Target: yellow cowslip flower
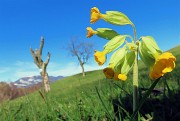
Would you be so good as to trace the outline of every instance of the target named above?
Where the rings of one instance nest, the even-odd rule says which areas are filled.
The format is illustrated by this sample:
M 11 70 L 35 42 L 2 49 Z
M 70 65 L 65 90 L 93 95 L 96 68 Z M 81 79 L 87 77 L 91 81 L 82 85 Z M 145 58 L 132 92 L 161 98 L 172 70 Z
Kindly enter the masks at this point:
M 166 52 L 162 54 L 156 58 L 156 62 L 155 63 L 151 69 L 150 76 L 151 79 L 156 79 L 164 75 L 165 73 L 170 72 L 175 68 L 175 63 L 176 59 L 175 56 L 172 55 L 172 53 Z
M 103 68 L 103 72 L 106 77 L 106 78 L 110 79 L 121 80 L 125 81 L 127 78 L 127 76 L 125 74 L 115 73 L 112 67 L 108 67 L 104 69 Z
M 128 78 L 127 77 L 125 74 L 115 73 L 114 76 L 115 81 L 116 80 L 120 80 L 124 81 Z
M 101 18 L 101 14 L 98 8 L 97 7 L 93 7 L 92 9 L 91 7 L 91 16 L 90 23 L 94 23 L 100 19 Z
M 118 79 L 125 81 L 127 78 L 128 77 L 124 74 L 118 74 Z
M 94 23 L 100 19 L 102 19 L 109 23 L 117 25 L 125 25 L 129 24 L 133 26 L 134 26 L 133 24 L 126 15 L 120 12 L 116 11 L 106 11 L 106 13 L 104 14 L 100 13 L 99 9 L 97 7 L 93 7 L 92 9 L 91 7 L 91 16 L 90 23 Z
M 95 34 L 98 33 L 91 28 L 92 27 L 88 27 L 86 28 L 87 30 L 87 36 L 85 37 L 89 38 Z
M 101 52 L 99 51 L 95 51 L 94 57 L 96 62 L 99 64 L 97 65 L 101 65 L 100 66 L 104 64 L 106 60 L 106 55 L 105 51 Z
M 114 72 L 112 68 L 106 67 L 108 68 L 103 69 L 103 73 L 105 74 L 106 78 L 111 79 L 114 77 Z

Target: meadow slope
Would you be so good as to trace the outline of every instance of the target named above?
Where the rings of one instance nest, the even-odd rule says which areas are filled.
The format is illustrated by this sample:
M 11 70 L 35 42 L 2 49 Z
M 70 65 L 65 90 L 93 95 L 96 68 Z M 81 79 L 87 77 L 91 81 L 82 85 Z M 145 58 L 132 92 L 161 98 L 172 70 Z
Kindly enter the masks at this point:
M 51 92 L 44 95 L 39 91 L 27 95 L 16 99 L 11 101 L 7 101 L 0 104 L 0 121 L 18 121 L 22 120 L 31 121 L 55 121 L 62 120 L 66 121 L 73 120 L 77 121 L 82 120 L 107 120 L 118 119 L 116 120 L 127 119 L 127 120 L 132 111 L 131 107 L 132 84 L 132 71 L 128 74 L 128 78 L 126 82 L 119 81 L 109 80 L 105 78 L 101 70 L 87 72 L 85 78 L 80 74 L 75 75 L 64 78 L 51 84 Z M 171 52 L 176 56 L 176 67 L 171 74 L 170 72 L 164 76 L 156 87 L 159 90 L 163 89 L 165 95 L 160 95 L 151 97 L 151 100 L 147 100 L 148 104 L 146 105 L 150 105 L 155 104 L 151 101 L 154 99 L 158 99 L 158 104 L 161 104 L 161 99 L 163 102 L 166 97 L 168 101 L 167 107 L 168 106 L 176 101 L 180 101 L 180 96 L 175 98 L 171 97 L 179 94 L 180 86 L 180 45 L 176 46 L 176 47 L 169 50 Z M 149 69 L 139 60 L 139 83 L 140 87 L 144 88 L 148 88 L 152 83 L 148 76 Z M 149 114 L 152 116 L 156 117 L 157 120 L 171 119 L 178 116 L 180 111 L 176 108 L 172 107 L 173 110 L 171 115 L 168 117 L 163 117 L 168 112 L 164 112 L 163 116 L 156 116 L 154 110 L 148 107 L 146 112 L 142 106 L 141 116 L 144 116 L 144 114 Z M 174 105 L 180 109 L 178 104 Z M 117 106 L 118 106 L 118 110 L 116 111 Z M 163 83 L 167 81 L 167 84 Z M 158 110 L 156 114 L 159 114 Z M 166 110 L 169 111 L 169 109 Z

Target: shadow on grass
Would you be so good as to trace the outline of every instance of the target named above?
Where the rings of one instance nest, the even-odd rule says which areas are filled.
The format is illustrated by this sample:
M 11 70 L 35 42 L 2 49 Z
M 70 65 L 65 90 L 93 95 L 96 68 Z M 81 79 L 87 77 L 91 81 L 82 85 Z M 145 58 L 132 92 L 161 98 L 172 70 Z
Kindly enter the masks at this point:
M 167 84 L 167 89 L 165 88 L 167 90 L 153 90 L 152 94 L 147 98 L 145 102 L 142 106 L 139 112 L 140 116 L 145 118 L 147 121 L 147 119 L 146 115 L 148 114 L 152 117 L 153 117 L 152 121 L 180 121 L 180 84 L 179 86 L 179 90 L 173 91 L 170 90 Z M 114 110 L 115 115 L 118 120 L 122 120 L 127 119 L 127 117 L 132 115 L 133 111 L 132 106 L 133 108 L 132 101 L 132 95 L 127 95 L 124 97 L 119 97 L 112 100 L 112 102 Z M 145 92 L 144 91 L 147 89 L 141 88 L 140 89 L 140 99 L 142 98 L 141 94 Z

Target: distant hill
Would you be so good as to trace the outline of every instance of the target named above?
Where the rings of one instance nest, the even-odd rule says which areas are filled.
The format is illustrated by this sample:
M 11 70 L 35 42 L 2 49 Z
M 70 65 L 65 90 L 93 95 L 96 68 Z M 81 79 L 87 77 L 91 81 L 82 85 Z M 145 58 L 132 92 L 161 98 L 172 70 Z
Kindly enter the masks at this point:
M 14 86 L 15 85 L 18 87 L 28 87 L 38 83 L 41 82 L 41 77 L 39 76 L 35 76 L 31 77 L 25 77 L 21 78 L 14 82 Z M 177 46 L 169 50 L 168 51 L 172 53 L 173 53 L 173 54 L 176 58 L 176 67 L 173 72 L 180 73 L 180 45 L 177 45 Z M 71 76 L 67 78 L 61 79 L 64 77 L 62 76 L 53 77 L 55 76 L 49 76 L 50 82 L 54 82 L 54 81 L 62 79 L 62 82 L 63 80 L 65 84 L 66 82 L 72 84 L 66 84 L 69 85 L 73 84 L 72 83 L 72 80 L 76 80 L 77 76 L 79 78 L 81 78 L 81 74 L 77 74 L 73 76 Z M 149 68 L 147 68 L 141 60 L 139 60 L 139 64 L 138 64 L 139 66 L 140 76 L 147 76 L 149 73 Z M 92 77 L 96 79 L 94 79 L 94 81 L 97 80 L 95 75 L 97 74 L 95 73 L 99 73 L 100 79 L 106 78 L 105 77 L 102 72 L 103 71 L 99 70 L 97 71 L 93 71 L 87 72 L 86 78 L 88 78 L 88 75 L 92 73 L 95 77 Z M 130 76 L 132 73 L 132 71 L 130 71 Z M 76 83 L 76 81 L 73 81 L 73 83 Z M 56 84 L 59 83 L 58 81 Z M 92 82 L 92 81 L 93 80 L 89 81 Z M 86 83 L 88 82 L 87 80 Z
M 105 110 L 105 105 L 108 110 L 113 117 L 117 112 L 114 112 L 114 105 L 122 104 L 122 109 L 129 108 L 127 110 L 128 112 L 131 108 L 130 107 L 132 103 L 132 98 L 130 97 L 132 93 L 132 71 L 128 74 L 128 78 L 125 82 L 123 81 L 113 81 L 105 78 L 102 70 L 96 70 L 87 72 L 85 77 L 82 76 L 82 74 L 78 74 L 61 79 L 51 84 L 51 91 L 46 95 L 41 95 L 40 91 L 36 91 L 30 94 L 23 97 L 18 98 L 14 100 L 5 102 L 2 106 L 0 104 L 0 115 L 1 119 L 8 120 L 14 120 L 16 117 L 16 120 L 36 120 L 41 121 L 48 120 L 75 120 L 79 121 L 81 117 L 80 113 L 82 108 L 83 115 L 88 121 L 90 117 L 94 117 L 95 120 L 103 120 L 106 115 Z M 170 116 L 175 118 L 179 115 L 178 110 L 179 112 L 180 93 L 179 89 L 180 85 L 180 74 L 180 46 L 176 46 L 176 47 L 169 50 L 176 58 L 176 68 L 170 73 L 166 74 L 163 78 L 163 80 L 166 80 L 168 84 L 167 95 L 159 95 L 157 96 L 153 95 L 148 99 L 147 103 L 144 108 L 142 106 L 142 112 L 149 111 L 144 114 L 149 114 L 153 113 L 154 118 L 159 121 L 162 117 L 166 117 Z M 144 88 L 148 88 L 152 83 L 149 78 L 149 70 L 140 59 L 139 63 L 139 86 Z M 25 81 L 25 85 L 31 83 L 34 77 L 27 79 L 17 80 L 17 83 L 21 83 Z M 1 94 L 4 92 L 10 94 L 16 92 L 9 88 L 4 91 L 0 90 Z M 163 81 L 155 86 L 158 89 L 165 88 Z M 112 101 L 118 98 L 118 103 Z M 36 79 L 40 82 L 40 77 Z M 16 89 L 21 89 L 20 87 Z M 164 96 L 166 98 L 161 98 Z M 9 99 L 14 99 L 13 97 Z
M 36 76 L 28 77 L 23 77 L 12 83 L 14 85 L 18 87 L 28 87 L 32 86 L 41 82 L 41 80 L 42 80 L 40 75 Z M 50 83 L 56 81 L 57 80 L 59 80 L 65 77 L 61 76 L 55 76 L 57 77 L 53 76 L 49 76 L 49 79 Z

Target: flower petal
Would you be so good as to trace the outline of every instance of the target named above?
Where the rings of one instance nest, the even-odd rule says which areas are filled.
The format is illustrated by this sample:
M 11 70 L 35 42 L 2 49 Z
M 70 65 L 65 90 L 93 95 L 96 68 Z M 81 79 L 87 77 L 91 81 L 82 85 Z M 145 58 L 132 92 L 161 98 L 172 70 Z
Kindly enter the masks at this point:
M 90 23 L 94 23 L 100 19 L 101 14 L 98 8 L 94 7 L 92 8 L 91 9 L 91 18 Z
M 160 55 L 160 56 L 156 58 L 156 61 L 151 70 L 150 74 L 150 78 L 152 79 L 156 79 L 162 76 L 168 72 L 171 72 L 175 67 L 175 60 L 176 60 L 175 56 L 172 55 L 172 53 L 166 52 Z
M 96 32 L 90 27 L 88 27 L 86 28 L 87 32 L 87 36 L 85 37 L 89 38 L 95 34 Z
M 118 77 L 119 79 L 125 81 L 127 78 L 128 77 L 124 74 L 119 74 Z
M 103 65 L 105 63 L 106 59 L 106 53 L 105 52 L 95 51 L 94 57 L 96 62 L 99 64 L 97 65 Z
M 157 60 L 167 59 L 165 60 L 169 59 L 172 59 L 174 62 L 176 60 L 175 56 L 171 55 L 173 54 L 169 52 L 164 52 L 166 53 L 163 53 L 159 56 Z
M 163 69 L 162 72 L 165 73 L 170 72 L 175 68 L 175 64 L 174 61 L 167 61 L 166 66 L 167 67 Z

